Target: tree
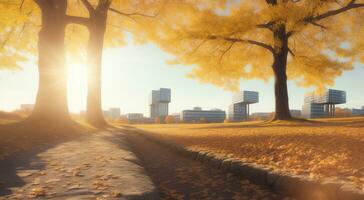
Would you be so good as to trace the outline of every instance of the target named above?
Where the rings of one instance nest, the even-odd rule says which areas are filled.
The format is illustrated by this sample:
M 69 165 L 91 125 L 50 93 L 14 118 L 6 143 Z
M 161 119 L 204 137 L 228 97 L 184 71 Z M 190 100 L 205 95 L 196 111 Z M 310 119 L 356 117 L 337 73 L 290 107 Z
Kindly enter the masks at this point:
M 118 45 L 122 43 L 115 38 L 120 38 L 125 30 L 124 29 L 130 28 L 137 31 L 136 25 L 144 18 L 155 17 L 147 13 L 155 11 L 159 4 L 157 2 L 143 1 L 144 0 L 136 1 L 99 0 L 97 1 L 81 0 L 85 8 L 86 8 L 88 17 L 78 16 L 69 16 L 69 20 L 73 23 L 86 26 L 89 31 L 88 50 L 88 82 L 87 105 L 87 109 L 86 118 L 89 123 L 98 126 L 105 126 L 106 124 L 102 114 L 101 97 L 101 76 L 102 54 L 104 46 L 104 40 L 107 39 L 115 41 Z M 107 31 L 107 24 L 108 20 L 111 24 L 118 24 L 119 30 L 108 34 L 105 39 L 105 34 Z M 129 24 L 125 24 L 124 19 L 131 20 L 135 23 L 133 27 Z M 112 18 L 108 19 L 108 14 L 109 12 L 113 13 Z M 91 4 L 96 2 L 96 6 Z
M 158 43 L 160 47 L 176 56 L 176 63 L 196 66 L 190 76 L 237 91 L 240 78 L 258 78 L 266 80 L 274 76 L 275 106 L 275 120 L 281 120 L 290 119 L 287 79 L 287 74 L 303 86 L 314 86 L 321 89 L 328 85 L 333 84 L 335 78 L 345 70 L 350 70 L 352 63 L 340 58 L 335 59 L 333 55 L 340 47 L 346 34 L 343 25 L 335 22 L 334 17 L 338 15 L 364 6 L 357 0 L 345 0 L 337 1 L 325 0 L 321 1 L 313 0 L 302 0 L 298 1 L 282 0 L 234 1 L 215 1 L 221 4 L 212 5 L 205 1 L 187 1 L 173 2 L 171 7 L 163 13 L 163 19 L 157 28 L 153 29 L 154 33 L 149 33 L 154 41 Z
M 161 124 L 162 122 L 161 118 L 160 117 L 156 117 L 154 121 L 155 124 Z
M 24 5 L 20 10 L 20 5 L 17 5 L 8 1 L 2 1 L 0 4 L 0 11 L 1 9 L 0 19 L 0 69 L 16 70 L 22 68 L 19 64 L 20 61 L 25 61 L 26 57 L 20 52 L 15 49 L 24 49 L 25 51 L 32 47 L 32 45 L 26 45 L 31 43 L 31 39 L 23 36 L 30 34 L 31 29 L 27 28 L 30 26 L 26 19 L 29 15 L 32 15 L 36 12 L 32 11 L 35 5 Z M 19 38 L 23 38 L 20 41 Z
M 34 110 L 28 121 L 41 121 L 46 124 L 63 122 L 69 120 L 66 91 L 66 83 L 67 77 L 65 64 L 64 47 L 64 36 L 67 23 L 66 16 L 67 4 L 67 0 L 40 0 L 28 1 L 16 0 L 10 1 L 1 1 L 2 8 L 6 8 L 12 14 L 8 18 L 5 24 L 0 27 L 0 31 L 8 36 L 2 41 L 4 47 L 1 51 L 12 52 L 9 56 L 5 54 L 6 58 L 11 61 L 7 63 L 9 67 L 18 65 L 19 55 L 24 58 L 23 52 L 29 53 L 33 53 L 36 48 L 31 41 L 37 41 L 31 33 L 39 31 L 37 44 L 38 50 L 39 87 Z M 40 20 L 41 25 L 40 29 L 36 27 Z
M 166 115 L 165 122 L 167 124 L 171 124 L 176 123 L 175 120 L 174 116 L 170 115 L 168 115 L 167 117 Z
M 89 49 L 89 58 L 92 71 L 90 74 L 89 83 L 88 114 L 97 120 L 91 120 L 100 124 L 104 122 L 101 111 L 101 61 L 102 49 L 104 41 L 104 33 L 106 28 L 107 12 L 110 8 L 112 12 L 117 13 L 118 17 L 123 16 L 134 22 L 138 17 L 147 16 L 136 12 L 127 13 L 114 8 L 109 7 L 112 1 L 115 6 L 121 6 L 128 11 L 135 9 L 135 1 L 118 1 L 102 0 L 98 1 L 98 6 L 94 9 L 90 2 L 86 0 L 82 1 L 86 7 L 90 14 L 89 19 L 85 16 L 77 1 L 55 0 L 35 0 L 31 1 L 17 0 L 8 0 L 0 2 L 0 7 L 3 12 L 0 16 L 0 34 L 6 36 L 1 41 L 0 51 L 4 54 L 0 54 L 0 63 L 7 68 L 19 68 L 18 62 L 26 58 L 20 53 L 21 49 L 28 54 L 36 52 L 36 48 L 33 44 L 35 35 L 25 33 L 39 30 L 37 23 L 41 18 L 41 29 L 39 33 L 38 51 L 39 61 L 39 87 L 35 109 L 30 119 L 39 120 L 45 120 L 57 122 L 68 119 L 68 114 L 66 92 L 66 83 L 67 77 L 66 72 L 64 47 L 65 31 L 66 25 L 72 23 L 84 25 L 90 28 Z M 120 44 L 122 34 L 125 30 L 117 27 L 118 31 L 109 31 L 109 37 L 106 37 L 110 43 Z M 136 7 L 145 9 L 150 3 L 144 3 L 141 1 Z M 131 23 L 116 23 L 126 29 Z M 79 31 L 78 33 L 72 35 L 73 38 L 80 35 Z M 115 18 L 114 22 L 120 22 L 121 20 Z M 81 51 L 78 47 L 77 51 Z
M 67 23 L 66 15 L 67 5 L 67 0 L 35 0 L 41 11 L 41 30 L 39 31 L 38 48 L 39 87 L 35 107 L 30 119 L 37 120 L 55 122 L 61 122 L 68 121 L 69 117 L 67 101 L 67 70 L 65 64 L 65 54 L 64 50 L 65 46 L 64 39 L 65 41 L 65 31 Z

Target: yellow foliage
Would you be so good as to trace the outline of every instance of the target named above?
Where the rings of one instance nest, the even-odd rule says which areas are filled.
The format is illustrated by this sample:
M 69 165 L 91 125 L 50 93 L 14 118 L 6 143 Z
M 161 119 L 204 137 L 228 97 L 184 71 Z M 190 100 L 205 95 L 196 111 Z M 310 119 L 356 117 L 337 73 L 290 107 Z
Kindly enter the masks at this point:
M 36 50 L 37 33 L 39 29 L 38 25 L 39 21 L 39 11 L 33 1 L 25 1 L 21 7 L 21 0 L 9 0 L 7 1 L 0 1 L 0 6 L 0 69 L 4 68 L 7 69 L 19 69 L 20 65 L 19 63 L 26 60 L 29 53 L 34 53 L 35 48 Z
M 275 30 L 283 24 L 289 37 L 289 48 L 291 52 L 288 57 L 288 63 L 287 72 L 290 79 L 296 80 L 299 86 L 314 86 L 320 89 L 333 84 L 336 77 L 340 76 L 343 71 L 352 69 L 352 59 L 344 59 L 351 55 L 352 51 L 345 50 L 339 47 L 349 35 L 345 29 L 346 23 L 334 16 L 312 22 L 306 21 L 314 17 L 332 10 L 338 9 L 346 5 L 351 1 L 343 0 L 339 3 L 330 0 L 326 1 L 307 0 L 301 1 L 278 1 L 277 5 L 268 5 L 267 1 L 260 0 L 256 1 L 220 1 L 218 5 L 202 6 L 206 1 L 185 1 L 168 1 L 166 9 L 158 16 L 159 20 L 149 25 L 144 32 L 163 49 L 175 56 L 174 64 L 188 65 L 194 67 L 190 77 L 221 86 L 229 90 L 238 90 L 241 78 L 246 79 L 258 78 L 267 81 L 272 75 L 273 54 L 266 48 L 251 42 L 255 41 L 271 47 L 276 51 L 282 47 L 282 41 L 276 39 L 270 29 Z M 232 6 L 223 8 L 223 4 Z

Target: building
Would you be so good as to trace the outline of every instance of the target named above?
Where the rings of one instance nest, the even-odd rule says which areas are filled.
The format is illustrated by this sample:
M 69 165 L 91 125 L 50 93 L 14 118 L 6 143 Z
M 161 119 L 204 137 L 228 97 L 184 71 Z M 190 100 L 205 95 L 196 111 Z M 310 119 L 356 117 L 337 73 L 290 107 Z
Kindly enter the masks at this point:
M 302 111 L 302 115 L 307 118 L 335 117 L 335 106 L 338 104 L 342 104 L 346 103 L 346 93 L 345 91 L 329 89 L 328 90 L 321 94 L 310 93 L 305 95 L 303 108 Z
M 126 118 L 130 121 L 142 120 L 144 117 L 142 113 L 128 113 L 126 116 Z
M 291 116 L 297 118 L 301 117 L 301 110 L 290 110 L 290 112 Z
M 214 123 L 224 122 L 224 121 L 226 117 L 226 112 L 219 109 L 206 110 L 202 110 L 200 107 L 196 107 L 192 110 L 183 110 L 181 113 L 180 117 L 181 121 L 186 122 L 216 122 Z
M 272 112 L 255 112 L 257 113 L 252 113 L 251 116 L 253 119 L 258 120 L 267 120 L 272 118 L 273 114 Z
M 20 106 L 20 110 L 23 111 L 24 111 L 28 112 L 33 111 L 35 105 L 33 104 L 21 104 Z
M 179 113 L 173 113 L 172 115 L 175 121 L 175 122 L 179 122 L 181 120 L 180 116 L 182 115 Z
M 103 111 L 104 117 L 108 119 L 115 120 L 120 119 L 121 113 L 121 112 L 120 108 L 110 108 L 109 110 L 105 111 Z
M 364 106 L 360 109 L 352 109 L 352 115 L 355 116 L 364 116 Z
M 259 101 L 259 96 L 258 92 L 250 91 L 242 91 L 232 97 L 232 103 L 229 107 L 228 114 L 228 119 L 231 121 L 241 121 L 248 120 L 249 116 L 250 108 L 250 104 L 258 103 Z
M 168 105 L 171 101 L 171 89 L 164 88 L 160 88 L 160 90 L 153 90 L 150 96 L 150 118 L 154 119 L 158 117 L 160 118 L 164 118 L 168 115 L 169 111 Z

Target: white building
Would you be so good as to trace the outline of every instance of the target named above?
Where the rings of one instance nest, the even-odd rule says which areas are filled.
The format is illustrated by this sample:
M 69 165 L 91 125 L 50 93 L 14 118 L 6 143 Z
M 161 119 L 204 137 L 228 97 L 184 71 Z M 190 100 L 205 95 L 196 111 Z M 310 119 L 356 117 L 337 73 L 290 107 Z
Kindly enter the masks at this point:
M 297 118 L 301 117 L 302 113 L 301 110 L 290 110 L 290 112 L 291 116 Z
M 144 117 L 142 113 L 128 113 L 126 116 L 127 119 L 131 121 L 138 120 L 142 120 Z
M 232 97 L 232 105 L 229 106 L 228 115 L 228 119 L 231 121 L 241 121 L 248 120 L 250 111 L 250 104 L 258 103 L 259 101 L 259 94 L 258 92 L 250 91 L 241 91 Z
M 251 116 L 253 119 L 266 120 L 270 119 L 273 115 L 273 113 L 269 112 L 255 112 L 257 113 L 252 113 Z
M 208 122 L 216 122 L 214 123 L 222 122 L 225 120 L 226 116 L 226 112 L 219 109 L 206 110 L 202 110 L 200 107 L 196 107 L 192 110 L 183 110 L 181 113 L 180 117 L 181 121 L 186 122 L 202 122 L 200 121 Z
M 150 118 L 154 119 L 158 117 L 163 118 L 167 116 L 169 112 L 168 104 L 171 102 L 171 89 L 164 88 L 160 88 L 160 90 L 153 90 L 150 96 Z
M 335 105 L 339 104 L 343 104 L 346 103 L 346 93 L 347 92 L 339 90 L 329 89 L 327 91 L 321 94 L 309 93 L 305 95 L 304 103 L 302 111 L 302 115 L 307 118 L 333 117 L 335 116 Z
M 364 107 L 363 105 L 361 109 L 352 109 L 352 115 L 357 116 L 364 116 Z
M 181 120 L 180 116 L 182 115 L 179 113 L 173 113 L 172 115 L 175 121 L 175 122 L 179 122 Z

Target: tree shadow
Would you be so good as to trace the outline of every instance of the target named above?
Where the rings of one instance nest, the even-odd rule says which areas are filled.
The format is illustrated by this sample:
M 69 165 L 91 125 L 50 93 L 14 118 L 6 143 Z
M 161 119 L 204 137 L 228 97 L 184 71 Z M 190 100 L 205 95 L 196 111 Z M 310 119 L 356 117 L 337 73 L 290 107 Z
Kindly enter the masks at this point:
M 91 132 L 91 130 L 75 122 L 67 124 L 60 124 L 56 126 L 49 126 L 49 124 L 43 123 L 29 123 L 27 120 L 18 122 L 0 125 L 0 196 L 9 195 L 12 193 L 11 188 L 24 186 L 25 184 L 24 178 L 28 175 L 19 175 L 18 170 L 37 171 L 44 169 L 46 165 L 40 158 L 38 155 L 43 152 L 60 144 L 79 137 Z

